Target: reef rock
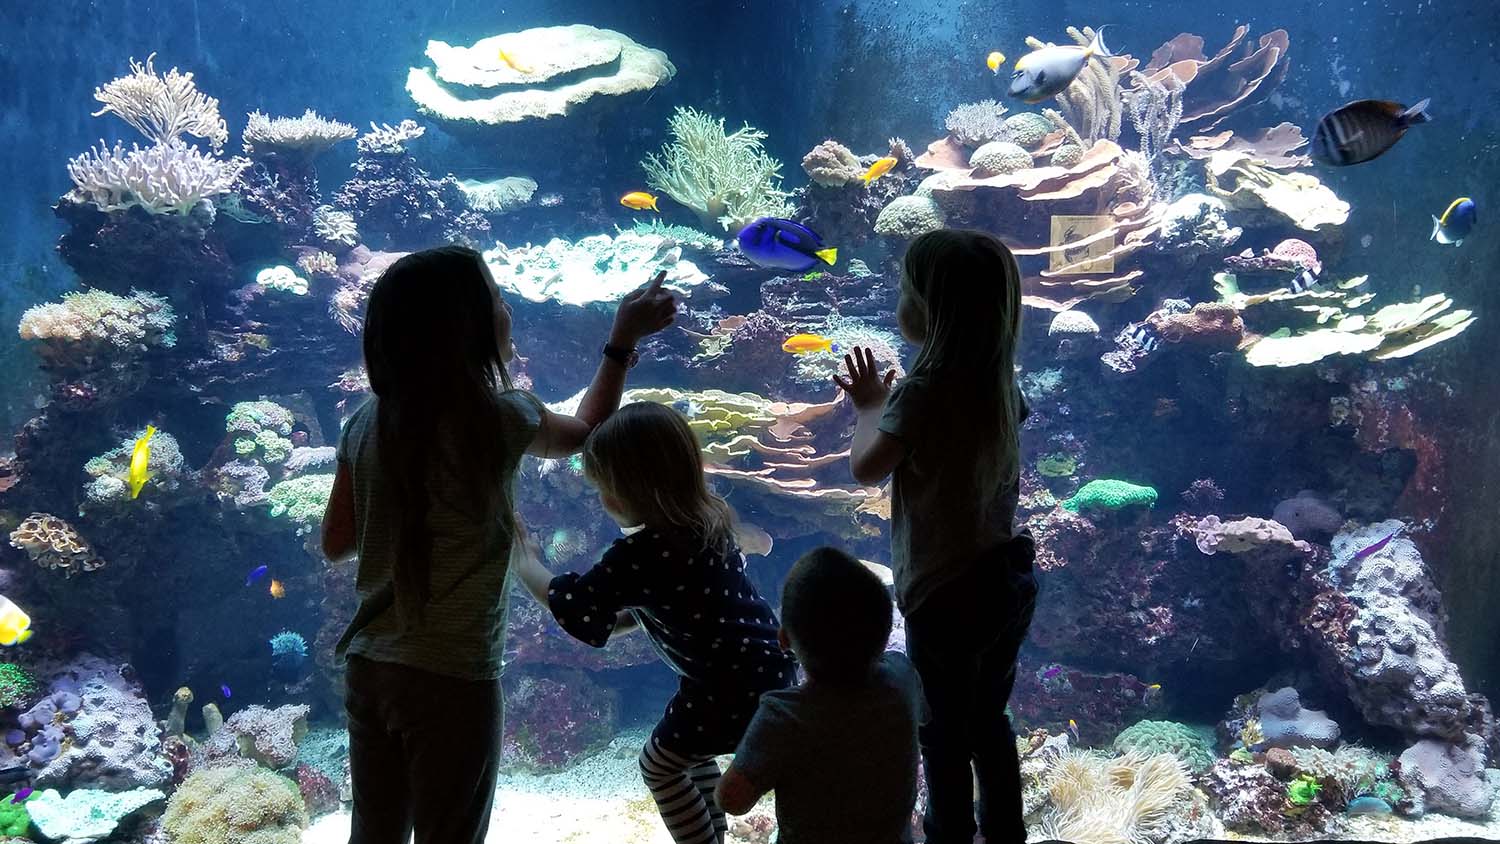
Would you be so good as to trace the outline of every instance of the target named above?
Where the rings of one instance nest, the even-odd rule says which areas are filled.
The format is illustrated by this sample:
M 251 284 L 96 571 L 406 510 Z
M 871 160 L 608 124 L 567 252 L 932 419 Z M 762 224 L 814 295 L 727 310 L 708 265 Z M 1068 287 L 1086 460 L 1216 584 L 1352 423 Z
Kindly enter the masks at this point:
M 578 671 L 563 669 L 511 673 L 506 676 L 505 758 L 508 763 L 539 771 L 556 771 L 607 745 L 613 737 L 617 726 L 618 695 Z
M 66 736 L 56 755 L 36 772 L 37 785 L 64 788 L 99 788 L 118 791 L 130 789 L 163 787 L 171 780 L 172 770 L 169 760 L 161 753 L 161 733 L 150 707 L 137 685 L 126 679 L 119 665 L 85 655 L 51 674 L 50 687 L 55 695 L 76 695 L 77 713 L 60 725 Z
M 1326 540 L 1336 533 L 1343 523 L 1343 518 L 1337 509 L 1309 490 L 1302 490 L 1295 496 L 1277 503 L 1271 518 L 1287 527 L 1296 538 Z
M 1156 247 L 1160 251 L 1171 253 L 1188 263 L 1208 254 L 1220 254 L 1238 241 L 1243 232 L 1243 228 L 1231 226 L 1228 221 L 1228 205 L 1219 198 L 1199 193 L 1192 193 L 1175 200 L 1165 210 Z
M 1257 703 L 1263 734 L 1268 745 L 1279 748 L 1305 747 L 1310 746 L 1328 749 L 1338 744 L 1340 727 L 1322 711 L 1302 708 L 1298 691 L 1290 686 L 1261 695 Z
M 569 116 L 588 106 L 634 94 L 643 94 L 670 81 L 677 71 L 664 52 L 645 47 L 620 32 L 580 24 L 537 28 L 483 38 L 467 48 L 435 40 L 428 43 L 426 54 L 435 68 L 411 68 L 405 87 L 420 111 L 445 123 L 462 127 L 494 127 Z
M 1485 754 L 1482 741 L 1471 734 L 1463 743 L 1456 744 L 1429 739 L 1421 740 L 1404 751 L 1399 758 L 1399 782 L 1414 802 L 1414 813 L 1435 812 L 1463 817 L 1482 818 L 1488 815 L 1492 801 L 1492 795 L 1485 778 Z

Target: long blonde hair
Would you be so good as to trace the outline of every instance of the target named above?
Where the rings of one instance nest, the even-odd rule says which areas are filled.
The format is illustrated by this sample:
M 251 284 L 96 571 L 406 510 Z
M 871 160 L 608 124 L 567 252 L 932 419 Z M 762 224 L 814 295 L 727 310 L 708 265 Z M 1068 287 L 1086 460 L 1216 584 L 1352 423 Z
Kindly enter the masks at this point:
M 925 340 L 908 377 L 924 380 L 951 406 L 946 409 L 951 418 L 971 419 L 981 435 L 976 440 L 976 478 L 1000 478 L 1013 485 L 1019 473 L 1019 430 L 1022 408 L 1015 372 L 1021 313 L 1020 272 L 1012 252 L 994 237 L 983 232 L 945 229 L 922 234 L 911 243 L 903 262 L 905 293 L 911 295 L 925 317 Z
M 585 476 L 602 491 L 620 501 L 632 516 L 651 526 L 674 526 L 690 530 L 702 540 L 704 548 L 726 554 L 734 544 L 734 516 L 728 504 L 707 487 L 699 443 L 685 417 L 675 409 L 653 402 L 639 402 L 625 405 L 596 427 L 587 439 L 583 452 Z

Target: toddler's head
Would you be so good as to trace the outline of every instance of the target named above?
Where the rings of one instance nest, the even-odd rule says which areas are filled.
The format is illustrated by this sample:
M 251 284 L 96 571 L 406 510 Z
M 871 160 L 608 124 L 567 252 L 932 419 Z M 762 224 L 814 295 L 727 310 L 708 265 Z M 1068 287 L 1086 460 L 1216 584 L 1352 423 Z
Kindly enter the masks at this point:
M 680 412 L 655 402 L 643 401 L 623 406 L 592 431 L 583 449 L 585 477 L 598 488 L 604 508 L 623 526 L 684 527 L 701 537 L 705 547 L 723 553 L 733 544 L 733 515 L 727 503 L 707 487 L 698 440 Z
M 880 579 L 856 559 L 832 547 L 821 547 L 807 553 L 794 564 L 783 585 L 781 615 L 783 635 L 796 654 L 810 680 L 836 685 L 858 685 L 869 678 L 885 648 L 892 626 L 892 601 Z

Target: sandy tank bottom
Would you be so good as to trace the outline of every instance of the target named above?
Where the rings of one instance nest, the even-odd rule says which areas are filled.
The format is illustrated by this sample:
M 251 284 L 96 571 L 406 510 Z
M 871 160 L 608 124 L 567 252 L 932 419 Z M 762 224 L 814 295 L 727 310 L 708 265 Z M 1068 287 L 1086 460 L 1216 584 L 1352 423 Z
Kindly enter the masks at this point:
M 621 844 L 673 844 L 640 780 L 636 758 L 650 730 L 624 730 L 604 749 L 568 769 L 552 774 L 502 773 L 487 841 L 496 843 L 522 841 L 532 844 L 590 844 L 604 840 Z M 1474 838 L 1500 841 L 1500 799 L 1486 823 L 1468 822 L 1437 814 L 1414 820 L 1391 816 L 1342 818 L 1321 838 L 1404 844 L 1443 838 Z M 774 802 L 767 796 L 747 817 L 731 819 L 730 844 L 768 844 L 773 838 L 765 832 L 773 828 Z M 303 844 L 346 844 L 350 829 L 349 813 L 342 811 L 318 818 L 304 834 Z M 1275 840 L 1227 832 L 1220 827 L 1213 837 L 1235 841 L 1270 841 Z

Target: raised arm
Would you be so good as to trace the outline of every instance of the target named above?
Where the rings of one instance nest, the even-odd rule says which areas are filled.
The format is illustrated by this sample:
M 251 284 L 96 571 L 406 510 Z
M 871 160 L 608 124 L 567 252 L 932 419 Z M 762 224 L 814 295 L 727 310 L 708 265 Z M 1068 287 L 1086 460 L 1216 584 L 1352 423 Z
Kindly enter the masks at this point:
M 561 457 L 577 453 L 592 430 L 619 407 L 628 368 L 624 362 L 606 354 L 601 359 L 593 379 L 574 416 L 546 412 L 528 453 L 544 457 Z M 625 297 L 617 310 L 607 344 L 611 352 L 633 353 L 640 340 L 665 328 L 673 322 L 676 312 L 676 297 L 662 286 L 666 271 L 657 273 L 647 285 Z
M 878 372 L 872 351 L 856 347 L 845 357 L 848 379 L 834 375 L 835 383 L 847 393 L 858 414 L 855 433 L 850 452 L 851 473 L 857 482 L 871 487 L 885 480 L 907 456 L 908 449 L 900 440 L 880 430 L 879 426 L 895 374 L 894 368 L 882 375 Z

